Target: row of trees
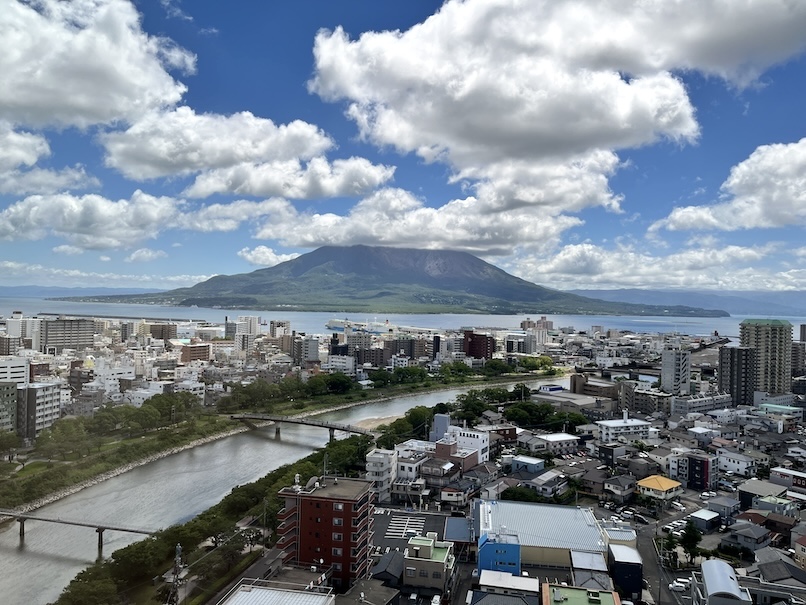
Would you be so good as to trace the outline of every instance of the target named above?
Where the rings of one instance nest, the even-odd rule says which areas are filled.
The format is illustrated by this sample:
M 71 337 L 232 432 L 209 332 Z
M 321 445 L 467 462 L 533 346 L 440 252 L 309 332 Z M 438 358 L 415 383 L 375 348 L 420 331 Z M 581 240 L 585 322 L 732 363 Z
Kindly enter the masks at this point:
M 114 435 L 131 436 L 158 428 L 183 423 L 193 423 L 201 413 L 202 409 L 197 397 L 189 393 L 182 392 L 174 394 L 159 394 L 150 398 L 140 407 L 128 405 L 109 406 L 101 409 L 92 417 L 65 418 L 58 420 L 50 427 L 42 431 L 36 442 L 36 454 L 49 459 L 61 456 L 65 460 L 70 453 L 88 455 L 94 450 L 99 450 L 105 438 Z
M 342 395 L 347 393 L 354 388 L 355 384 L 351 378 L 342 373 L 312 375 L 305 383 L 296 375 L 286 376 L 276 383 L 272 383 L 265 380 L 259 379 L 249 384 L 227 383 L 228 394 L 219 399 L 217 406 L 219 413 L 230 413 L 247 409 L 251 410 L 262 409 L 269 411 L 278 403 L 301 398 L 318 397 L 331 394 Z
M 450 403 L 440 403 L 432 408 L 420 406 L 409 409 L 404 416 L 381 428 L 382 435 L 378 440 L 379 447 L 390 448 L 401 441 L 411 438 L 427 439 L 428 429 L 433 423 L 433 416 L 437 413 L 448 413 L 456 420 L 466 422 L 468 426 L 475 426 L 485 411 L 496 411 L 500 406 L 505 405 L 503 414 L 506 419 L 524 428 L 541 428 L 551 430 L 564 430 L 572 431 L 575 427 L 589 422 L 584 416 L 578 413 L 558 412 L 552 405 L 535 403 L 529 400 L 531 389 L 523 383 L 517 383 L 510 389 L 499 387 L 476 389 L 457 395 L 455 401 Z

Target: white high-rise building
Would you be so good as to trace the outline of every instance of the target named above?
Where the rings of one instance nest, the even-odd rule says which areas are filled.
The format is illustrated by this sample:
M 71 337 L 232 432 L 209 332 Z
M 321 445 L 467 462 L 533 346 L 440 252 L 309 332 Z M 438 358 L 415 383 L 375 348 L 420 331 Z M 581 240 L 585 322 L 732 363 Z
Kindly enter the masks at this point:
M 662 354 L 661 377 L 661 390 L 674 395 L 690 395 L 690 378 L 691 374 L 690 357 L 690 351 L 686 350 L 668 348 L 663 350 Z
M 373 481 L 373 483 L 370 491 L 376 494 L 376 501 L 379 503 L 385 503 L 391 501 L 391 488 L 397 477 L 397 470 L 398 452 L 395 450 L 390 450 L 375 448 L 366 455 L 366 479 Z
M 0 357 L 0 382 L 12 382 L 18 385 L 27 385 L 29 381 L 30 371 L 29 372 L 30 363 L 29 359 L 24 357 L 10 356 Z
M 245 333 L 251 335 L 258 335 L 260 332 L 260 317 L 256 316 L 239 316 L 237 319 L 237 323 L 239 324 L 238 333 Z

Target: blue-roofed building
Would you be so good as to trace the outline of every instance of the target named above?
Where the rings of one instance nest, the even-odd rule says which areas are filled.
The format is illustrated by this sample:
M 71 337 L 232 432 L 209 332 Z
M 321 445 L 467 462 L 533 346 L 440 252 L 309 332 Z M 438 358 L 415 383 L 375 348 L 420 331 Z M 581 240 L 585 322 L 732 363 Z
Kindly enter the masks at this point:
M 734 569 L 725 561 L 718 559 L 710 559 L 702 562 L 701 571 L 693 573 L 692 593 L 693 605 L 751 605 L 752 599 L 748 590 L 740 586 Z

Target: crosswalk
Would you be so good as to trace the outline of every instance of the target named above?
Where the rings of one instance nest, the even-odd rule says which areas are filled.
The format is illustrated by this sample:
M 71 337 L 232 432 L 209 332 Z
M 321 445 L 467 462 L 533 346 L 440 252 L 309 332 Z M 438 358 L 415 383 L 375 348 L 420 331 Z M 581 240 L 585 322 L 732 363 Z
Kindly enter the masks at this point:
M 412 535 L 422 535 L 425 522 L 425 517 L 394 515 L 391 519 L 385 534 L 385 538 L 406 538 Z

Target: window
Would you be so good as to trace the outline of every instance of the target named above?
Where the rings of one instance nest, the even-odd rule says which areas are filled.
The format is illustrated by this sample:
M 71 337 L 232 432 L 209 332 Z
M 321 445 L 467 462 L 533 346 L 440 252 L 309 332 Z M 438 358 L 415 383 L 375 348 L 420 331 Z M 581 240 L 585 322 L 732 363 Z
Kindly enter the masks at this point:
M 334 548 L 336 547 L 332 548 L 332 555 L 335 557 L 341 557 L 342 555 L 342 548 Z
M 333 525 L 336 526 L 342 526 L 343 524 L 343 519 L 341 518 L 334 518 L 333 521 Z
M 337 502 L 333 504 L 333 509 L 337 511 L 343 511 L 344 507 L 344 504 L 339 502 Z
M 342 569 L 342 564 L 340 563 L 334 563 L 332 564 L 334 571 L 341 571 Z
M 428 570 L 424 569 L 420 569 L 422 570 L 419 570 L 419 576 L 427 578 L 428 576 Z
M 406 570 L 406 576 L 409 577 L 414 577 L 415 575 L 415 568 L 407 567 Z
M 441 579 L 442 573 L 439 571 L 434 571 L 432 574 L 432 578 L 435 579 Z
M 342 541 L 343 538 L 343 534 L 341 533 L 333 533 L 332 536 L 332 540 L 335 541 Z

